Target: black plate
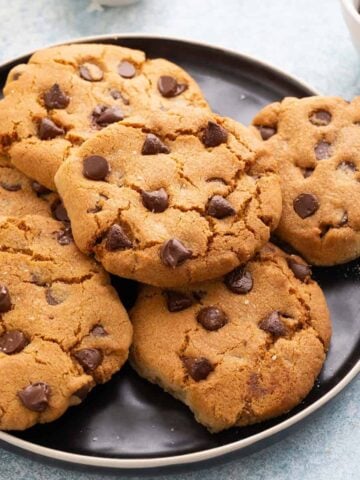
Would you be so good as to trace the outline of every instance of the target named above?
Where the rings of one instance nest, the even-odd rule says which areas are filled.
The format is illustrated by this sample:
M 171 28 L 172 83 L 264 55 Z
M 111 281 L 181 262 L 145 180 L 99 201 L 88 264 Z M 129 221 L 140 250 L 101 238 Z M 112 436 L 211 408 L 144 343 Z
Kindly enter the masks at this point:
M 142 462 L 140 459 L 152 459 L 159 464 L 173 464 L 198 460 L 197 455 L 180 458 L 184 455 L 230 445 L 232 450 L 243 449 L 245 443 L 252 443 L 252 435 L 264 433 L 256 438 L 256 446 L 260 447 L 269 435 L 271 427 L 278 426 L 277 430 L 284 430 L 291 423 L 287 419 L 297 419 L 296 414 L 303 411 L 305 417 L 313 408 L 307 408 L 321 403 L 338 390 L 359 370 L 360 334 L 359 298 L 360 288 L 360 261 L 334 268 L 314 269 L 314 275 L 324 289 L 331 311 L 334 328 L 332 345 L 324 368 L 316 385 L 303 403 L 287 415 L 255 426 L 233 429 L 213 436 L 196 422 L 188 409 L 156 386 L 150 384 L 140 378 L 127 366 L 107 384 L 96 388 L 81 407 L 72 408 L 60 419 L 52 424 L 37 426 L 27 431 L 0 436 L 11 443 L 21 439 L 26 440 L 34 446 L 43 446 L 60 451 L 107 459 L 138 459 L 133 462 L 111 462 L 82 459 L 82 462 L 127 468 L 150 466 L 150 462 Z M 176 62 L 188 70 L 199 83 L 214 110 L 247 123 L 262 106 L 286 96 L 307 96 L 316 93 L 300 82 L 270 67 L 238 54 L 204 45 L 171 39 L 148 37 L 132 37 L 112 38 L 106 37 L 102 42 L 119 44 L 144 50 L 151 57 L 163 57 Z M 114 283 L 127 306 L 132 303 L 135 293 L 135 284 L 114 277 Z M 0 68 L 0 78 L 3 83 L 10 68 L 16 63 L 27 61 L 26 56 Z M 206 452 L 201 459 L 224 453 L 230 448 Z M 65 459 L 72 461 L 80 460 L 65 454 Z M 57 457 L 56 453 L 47 452 L 50 456 Z M 245 439 L 250 442 L 232 443 Z M 172 460 L 163 457 L 178 456 Z M 21 445 L 31 450 L 32 446 Z

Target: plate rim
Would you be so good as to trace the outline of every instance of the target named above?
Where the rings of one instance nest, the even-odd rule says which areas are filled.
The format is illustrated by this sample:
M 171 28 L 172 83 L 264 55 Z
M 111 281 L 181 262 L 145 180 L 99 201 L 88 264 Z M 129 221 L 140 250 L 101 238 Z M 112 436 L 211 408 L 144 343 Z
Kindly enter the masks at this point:
M 259 441 L 267 439 L 295 425 L 326 404 L 343 390 L 360 372 L 360 358 L 346 375 L 330 390 L 323 396 L 300 412 L 270 428 L 246 438 L 221 446 L 196 452 L 172 456 L 148 458 L 111 458 L 78 454 L 63 451 L 41 446 L 18 438 L 9 433 L 0 431 L 0 441 L 26 451 L 40 456 L 74 465 L 84 465 L 103 468 L 140 470 L 161 467 L 177 466 L 201 462 L 223 456 L 241 450 L 254 444 Z M 130 38 L 167 40 L 190 44 L 222 53 L 230 54 L 244 61 L 269 70 L 315 95 L 320 95 L 319 91 L 310 86 L 307 82 L 269 63 L 251 55 L 227 48 L 183 37 L 136 32 L 128 33 L 118 33 L 89 36 L 67 40 L 50 44 L 40 48 L 45 48 L 82 42 L 93 43 L 105 40 L 116 40 Z M 32 55 L 36 50 L 28 52 L 0 63 L 0 69 L 6 68 L 12 64 L 21 62 L 24 57 Z

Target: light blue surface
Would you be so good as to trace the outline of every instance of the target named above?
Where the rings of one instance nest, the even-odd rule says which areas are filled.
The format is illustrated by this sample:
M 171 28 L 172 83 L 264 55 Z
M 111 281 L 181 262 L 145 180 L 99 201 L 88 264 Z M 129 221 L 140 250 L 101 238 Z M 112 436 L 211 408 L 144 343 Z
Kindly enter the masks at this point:
M 0 62 L 50 43 L 83 36 L 119 32 L 141 32 L 180 36 L 208 42 L 254 55 L 300 77 L 324 94 L 336 94 L 349 98 L 360 93 L 360 64 L 345 27 L 337 0 L 145 0 L 133 6 L 92 13 L 87 12 L 88 0 L 0 0 Z M 219 480 L 271 480 L 360 480 L 360 377 L 332 402 L 314 416 L 296 433 L 262 451 L 245 458 L 203 471 L 171 476 L 172 480 Z M 124 477 L 122 475 L 110 475 L 44 466 L 40 461 L 31 461 L 24 457 L 0 449 L 0 480 L 87 480 Z M 154 472 L 149 474 L 149 478 L 154 477 Z

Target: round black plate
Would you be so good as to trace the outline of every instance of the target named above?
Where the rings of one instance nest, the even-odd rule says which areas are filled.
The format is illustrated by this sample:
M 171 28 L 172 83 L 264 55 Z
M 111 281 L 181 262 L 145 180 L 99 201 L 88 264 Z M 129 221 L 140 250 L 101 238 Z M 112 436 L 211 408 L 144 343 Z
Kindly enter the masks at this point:
M 305 415 L 315 408 L 307 408 L 321 403 L 347 381 L 359 367 L 360 337 L 359 295 L 360 291 L 360 262 L 354 262 L 344 266 L 314 270 L 314 275 L 324 289 L 332 315 L 334 333 L 330 351 L 324 368 L 317 383 L 304 402 L 287 415 L 255 426 L 232 429 L 214 436 L 196 422 L 187 408 L 157 387 L 140 378 L 127 365 L 108 384 L 97 387 L 80 407 L 70 409 L 62 418 L 52 424 L 37 426 L 25 432 L 15 432 L 10 436 L 1 433 L 0 438 L 14 444 L 19 438 L 31 442 L 34 451 L 47 454 L 36 446 L 93 457 L 102 457 L 103 461 L 62 456 L 65 460 L 102 465 L 132 468 L 147 466 L 151 463 L 139 459 L 160 459 L 156 464 L 171 464 L 196 460 L 197 456 L 181 457 L 182 455 L 226 446 L 244 439 L 249 441 L 234 444 L 232 450 L 242 448 L 254 440 L 253 436 L 257 434 L 256 440 L 258 447 L 270 433 L 286 428 L 300 411 Z M 178 40 L 139 36 L 135 37 L 101 37 L 101 42 L 112 43 L 142 49 L 151 57 L 164 57 L 181 65 L 198 81 L 213 109 L 221 114 L 230 116 L 247 124 L 257 111 L 265 105 L 286 96 L 302 97 L 316 93 L 300 82 L 270 67 L 242 55 L 204 45 Z M 130 307 L 135 295 L 135 284 L 114 277 L 114 284 L 125 304 Z M 1 67 L 0 79 L 3 84 L 10 68 L 17 63 L 27 61 L 27 56 Z M 209 451 L 202 459 L 226 452 L 227 448 Z M 108 463 L 103 459 L 134 459 L 134 462 L 123 461 Z M 46 452 L 49 456 L 58 457 L 56 453 Z M 21 445 L 31 450 L 31 445 Z M 164 459 L 170 455 L 178 458 Z M 93 42 L 100 39 L 86 39 Z

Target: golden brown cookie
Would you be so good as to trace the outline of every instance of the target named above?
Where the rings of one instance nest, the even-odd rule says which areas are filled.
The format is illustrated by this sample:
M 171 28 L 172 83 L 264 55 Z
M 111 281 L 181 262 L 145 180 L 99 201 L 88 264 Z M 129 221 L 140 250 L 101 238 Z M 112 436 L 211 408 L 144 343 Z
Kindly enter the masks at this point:
M 360 96 L 349 103 L 337 97 L 311 97 L 302 99 L 288 98 L 279 103 L 275 103 L 266 107 L 254 118 L 253 122 L 263 140 L 269 159 L 278 159 L 283 195 L 283 212 L 276 234 L 283 240 L 289 243 L 311 263 L 318 265 L 333 265 L 349 261 L 360 256 Z
M 75 241 L 82 252 L 95 255 L 107 270 L 120 276 L 159 286 L 177 286 L 220 276 L 248 259 L 268 241 L 271 230 L 277 225 L 281 210 L 281 195 L 274 160 L 264 160 L 261 154 L 261 144 L 246 128 L 234 121 L 217 116 L 204 109 L 187 109 L 130 117 L 123 122 L 109 127 L 87 141 L 62 165 L 56 176 L 56 184 L 71 220 Z
M 232 427 L 256 423 L 285 413 L 301 402 L 311 389 L 324 361 L 331 334 L 331 325 L 325 299 L 320 288 L 310 277 L 310 269 L 299 257 L 287 255 L 269 243 L 249 262 L 220 279 L 174 290 L 162 290 L 152 287 L 144 287 L 130 315 L 134 330 L 134 337 L 130 357 L 131 362 L 139 374 L 154 383 L 158 384 L 168 392 L 189 406 L 198 421 L 214 432 Z
M 90 44 L 78 44 L 54 47 L 37 52 L 30 58 L 28 65 L 18 65 L 10 73 L 4 91 L 5 99 L 0 102 L 0 153 L 6 153 L 17 168 L 46 187 L 54 189 L 54 176 L 62 161 L 79 145 L 99 130 L 142 109 L 168 109 L 174 106 L 184 106 L 191 105 L 208 108 L 206 101 L 196 83 L 183 69 L 172 63 L 162 59 L 146 59 L 143 52 L 112 45 Z
M 54 213 L 59 203 L 59 199 L 56 193 L 52 192 L 35 181 L 33 181 L 16 169 L 3 157 L 0 161 L 0 216 L 6 216 L 21 217 L 25 215 L 39 215 L 50 216 Z
M 38 423 L 50 422 L 63 414 L 68 407 L 80 403 L 95 384 L 107 381 L 125 362 L 131 341 L 132 329 L 126 313 L 109 281 L 108 276 L 96 262 L 87 258 L 77 250 L 70 237 L 65 241 L 63 224 L 52 219 L 39 216 L 26 216 L 22 219 L 2 217 L 0 221 L 0 342 L 0 430 L 21 430 Z

